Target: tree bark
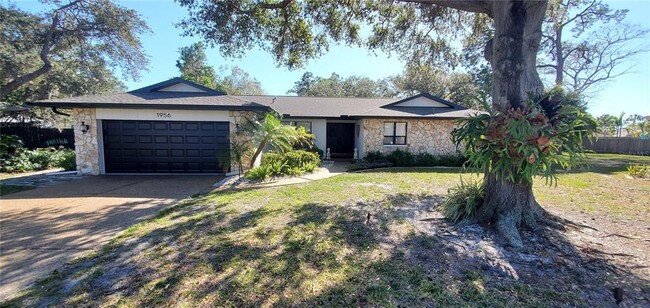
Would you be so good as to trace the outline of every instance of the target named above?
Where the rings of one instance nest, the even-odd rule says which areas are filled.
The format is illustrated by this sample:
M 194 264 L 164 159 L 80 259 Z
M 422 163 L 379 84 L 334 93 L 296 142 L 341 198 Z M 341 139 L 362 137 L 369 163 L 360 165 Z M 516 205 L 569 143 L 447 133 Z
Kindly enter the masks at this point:
M 543 90 L 543 86 L 536 69 L 536 56 L 541 42 L 542 34 L 541 28 L 546 10 L 547 1 L 531 1 L 512 0 L 508 1 L 491 1 L 490 15 L 495 21 L 495 36 L 488 45 L 485 53 L 493 68 L 493 107 L 499 111 L 504 111 L 524 105 L 529 99 L 529 94 L 540 94 Z M 523 225 L 536 228 L 537 220 L 543 219 L 543 211 L 535 200 L 532 189 L 532 183 L 516 183 L 504 178 L 498 178 L 493 174 L 487 173 L 485 177 L 485 201 L 476 218 L 478 222 L 489 222 L 494 224 L 499 232 L 508 242 L 512 246 L 518 248 L 524 246 L 517 229 Z
M 49 58 L 52 49 L 56 43 L 55 33 L 59 25 L 61 17 L 60 16 L 61 12 L 82 2 L 84 0 L 76 0 L 62 6 L 53 11 L 52 21 L 44 37 L 43 45 L 39 53 L 39 57 L 43 63 L 41 67 L 34 71 L 18 77 L 4 85 L 0 85 L 0 100 L 23 85 L 30 82 L 39 77 L 52 71 L 53 65 Z
M 250 162 L 249 163 L 249 169 L 252 169 L 258 156 L 261 154 L 264 149 L 268 140 L 265 139 L 261 141 L 256 151 L 252 157 Z
M 561 27 L 556 30 L 556 38 L 555 36 L 556 43 L 555 48 L 556 46 L 556 75 L 555 82 L 556 86 L 562 86 L 563 82 L 563 78 L 565 58 L 563 53 L 562 34 L 563 29 Z
M 498 110 L 506 110 L 512 107 L 518 107 L 528 100 L 528 93 L 542 93 L 543 85 L 536 70 L 536 58 L 540 45 L 542 34 L 541 27 L 545 13 L 547 1 L 532 1 L 512 0 L 510 1 L 491 1 L 491 15 L 495 23 L 495 36 L 492 43 L 492 58 L 487 60 L 492 64 L 494 78 L 492 95 L 494 107 Z

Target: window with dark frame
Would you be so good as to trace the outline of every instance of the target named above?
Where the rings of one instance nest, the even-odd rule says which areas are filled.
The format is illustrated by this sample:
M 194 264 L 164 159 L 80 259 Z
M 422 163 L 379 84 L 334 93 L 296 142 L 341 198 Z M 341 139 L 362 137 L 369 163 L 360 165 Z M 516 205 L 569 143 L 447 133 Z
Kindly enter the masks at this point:
M 306 129 L 307 133 L 311 133 L 312 131 L 312 122 L 306 121 L 282 121 L 282 124 L 285 125 L 293 126 L 298 127 L 303 127 Z
M 383 145 L 406 145 L 407 129 L 407 122 L 384 122 L 384 134 Z

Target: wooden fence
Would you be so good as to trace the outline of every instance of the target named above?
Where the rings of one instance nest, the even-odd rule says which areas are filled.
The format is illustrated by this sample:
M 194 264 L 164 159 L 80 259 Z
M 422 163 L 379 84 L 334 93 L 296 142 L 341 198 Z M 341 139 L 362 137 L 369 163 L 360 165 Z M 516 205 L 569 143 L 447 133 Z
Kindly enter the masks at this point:
M 597 153 L 611 153 L 620 154 L 643 155 L 650 155 L 650 140 L 648 139 L 620 137 L 602 137 L 597 140 L 594 140 L 593 143 L 589 141 L 585 141 L 583 144 L 587 150 L 591 150 Z
M 72 129 L 66 129 L 60 130 L 53 128 L 42 128 L 33 126 L 17 124 L 19 125 L 3 125 L 0 129 L 0 134 L 15 135 L 21 139 L 26 147 L 30 149 L 48 147 L 57 147 L 62 146 L 68 148 L 74 149 L 74 133 Z

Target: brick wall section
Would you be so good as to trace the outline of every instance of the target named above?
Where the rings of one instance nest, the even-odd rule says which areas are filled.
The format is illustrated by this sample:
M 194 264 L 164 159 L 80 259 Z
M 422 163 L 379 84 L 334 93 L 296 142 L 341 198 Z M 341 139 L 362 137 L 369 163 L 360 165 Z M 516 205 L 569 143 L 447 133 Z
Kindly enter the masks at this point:
M 72 116 L 74 120 L 74 132 L 76 159 L 77 170 L 79 174 L 92 175 L 96 175 L 100 173 L 99 158 L 98 131 L 97 130 L 96 109 L 92 108 L 75 108 L 72 112 Z M 83 122 L 90 127 L 86 133 L 82 133 L 81 128 L 81 123 Z
M 456 147 L 451 140 L 451 132 L 457 124 L 454 120 L 424 119 L 403 119 L 398 118 L 392 119 L 364 119 L 363 123 L 364 135 L 364 153 L 372 151 L 379 151 L 385 153 L 390 152 L 399 148 L 414 153 L 427 152 L 434 155 L 456 154 Z M 384 122 L 407 122 L 407 142 L 406 146 L 383 146 L 383 126 Z

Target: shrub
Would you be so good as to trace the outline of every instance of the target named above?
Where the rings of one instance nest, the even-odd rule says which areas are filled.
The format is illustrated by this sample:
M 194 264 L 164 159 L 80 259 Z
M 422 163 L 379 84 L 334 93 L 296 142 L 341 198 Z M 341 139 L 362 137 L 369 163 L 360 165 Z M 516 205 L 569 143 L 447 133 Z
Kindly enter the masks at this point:
M 463 156 L 459 154 L 448 154 L 446 155 L 442 155 L 438 157 L 438 166 L 457 167 L 462 167 L 467 160 L 466 157 Z
M 60 148 L 55 154 L 53 161 L 53 167 L 62 168 L 67 171 L 71 171 L 76 170 L 76 156 L 75 151 L 70 149 Z
M 304 150 L 308 152 L 310 152 L 318 155 L 319 158 L 322 159 L 324 158 L 324 151 L 320 149 L 319 148 L 314 146 L 314 147 L 305 148 Z
M 463 182 L 461 178 L 461 183 L 454 188 L 449 189 L 447 196 L 441 205 L 443 214 L 453 223 L 455 223 L 468 218 L 473 217 L 483 203 L 485 191 L 484 185 L 478 181 Z
M 51 168 L 53 165 L 53 159 L 56 154 L 56 150 L 51 148 L 41 148 L 43 149 L 38 149 L 30 151 L 25 152 L 28 156 L 29 161 L 34 165 L 35 170 Z
M 434 155 L 424 152 L 420 153 L 415 156 L 415 164 L 418 166 L 424 166 L 428 167 L 433 166 L 437 166 L 438 164 L 438 160 Z
M 382 162 L 386 161 L 386 158 L 381 152 L 377 151 L 371 151 L 367 153 L 366 153 L 363 160 L 367 162 Z
M 0 159 L 0 172 L 7 172 L 11 173 L 18 172 L 25 172 L 34 170 L 38 169 L 36 165 L 30 161 L 29 151 L 20 151 L 14 155 L 8 156 L 4 158 Z
M 14 135 L 0 135 L 0 154 L 1 158 L 7 158 L 6 156 L 15 154 L 24 148 L 23 142 L 19 138 L 18 136 Z
M 386 156 L 386 159 L 398 167 L 410 167 L 416 165 L 416 160 L 415 155 L 409 152 L 399 149 L 397 149 L 392 152 Z
M 270 165 L 261 165 L 259 166 L 251 169 L 247 171 L 245 177 L 250 180 L 257 180 L 261 181 L 269 179 L 271 176 L 271 169 Z
M 307 162 L 303 167 L 304 171 L 307 172 L 312 172 L 316 170 L 318 166 L 316 163 L 312 162 Z
M 264 167 L 263 170 L 257 170 L 252 174 L 247 173 L 246 177 L 253 180 L 265 180 L 272 176 L 288 175 L 292 176 L 302 174 L 306 172 L 313 172 L 320 164 L 320 160 L 316 153 L 300 150 L 283 153 L 268 152 L 262 155 L 262 159 L 260 167 Z M 259 167 L 250 170 L 258 169 Z
M 628 173 L 629 175 L 636 178 L 650 178 L 650 167 L 644 164 L 645 165 L 637 165 L 629 164 L 628 169 L 627 167 Z
M 11 155 L 7 152 L 4 152 L 0 159 L 0 172 L 25 172 L 37 170 L 42 170 L 55 167 L 59 167 L 68 170 L 76 170 L 76 160 L 75 153 L 73 150 L 62 148 L 58 149 L 50 148 L 44 148 L 33 150 L 28 150 L 21 147 L 16 147 Z M 6 149 L 3 145 L 3 151 Z

